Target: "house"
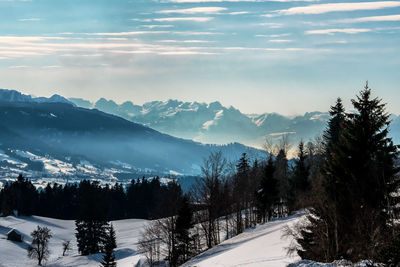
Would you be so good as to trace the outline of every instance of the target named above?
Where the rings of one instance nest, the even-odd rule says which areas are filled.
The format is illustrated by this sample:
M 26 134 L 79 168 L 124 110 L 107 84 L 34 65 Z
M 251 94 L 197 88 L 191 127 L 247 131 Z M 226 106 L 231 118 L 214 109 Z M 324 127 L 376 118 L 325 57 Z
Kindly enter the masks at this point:
M 23 240 L 23 235 L 15 229 L 11 229 L 7 234 L 7 240 L 19 242 L 22 242 Z

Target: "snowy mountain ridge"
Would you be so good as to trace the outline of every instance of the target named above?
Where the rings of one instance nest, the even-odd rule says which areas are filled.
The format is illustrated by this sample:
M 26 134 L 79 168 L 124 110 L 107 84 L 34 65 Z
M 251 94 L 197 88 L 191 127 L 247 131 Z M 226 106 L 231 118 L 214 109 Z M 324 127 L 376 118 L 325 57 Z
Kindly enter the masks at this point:
M 218 101 L 210 103 L 186 102 L 177 100 L 157 101 L 148 102 L 142 105 L 137 105 L 128 100 L 120 105 L 113 101 L 102 98 L 93 103 L 84 99 L 70 98 L 70 101 L 81 107 L 97 109 L 101 111 L 119 116 L 131 121 L 145 125 L 164 133 L 183 138 L 190 139 L 206 143 L 225 144 L 231 142 L 239 142 L 250 146 L 261 147 L 267 138 L 274 140 L 280 139 L 282 135 L 287 135 L 291 144 L 297 144 L 300 140 L 308 141 L 322 134 L 329 119 L 329 113 L 316 111 L 293 117 L 284 116 L 277 113 L 251 114 L 245 114 L 233 107 L 225 107 Z M 392 136 L 395 137 L 395 141 L 400 142 L 400 120 L 398 116 L 393 115 Z
M 9 102 L 25 102 L 46 103 L 62 103 L 69 104 L 74 106 L 76 105 L 72 102 L 61 96 L 57 94 L 55 94 L 48 98 L 44 97 L 35 97 L 31 95 L 22 94 L 21 92 L 14 90 L 4 89 L 0 89 L 0 101 Z

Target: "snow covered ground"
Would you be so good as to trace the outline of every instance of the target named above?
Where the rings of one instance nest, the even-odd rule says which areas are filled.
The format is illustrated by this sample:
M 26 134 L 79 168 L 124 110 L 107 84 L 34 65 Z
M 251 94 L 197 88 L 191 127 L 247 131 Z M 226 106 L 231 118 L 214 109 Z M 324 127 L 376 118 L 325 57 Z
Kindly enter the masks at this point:
M 211 266 L 215 267 L 238 266 L 255 266 L 278 267 L 283 267 L 301 259 L 297 256 L 291 257 L 287 256 L 285 248 L 289 246 L 291 238 L 282 238 L 283 230 L 286 225 L 291 226 L 299 220 L 300 215 L 295 215 L 290 217 L 275 220 L 248 230 L 244 233 L 227 240 L 215 247 L 199 255 L 184 265 L 185 266 L 207 267 Z
M 50 242 L 51 255 L 46 265 L 51 267 L 72 266 L 79 266 L 98 267 L 103 255 L 80 256 L 76 248 L 75 229 L 74 221 L 59 220 L 35 216 L 31 217 L 10 217 L 0 217 L 0 267 L 36 266 L 36 261 L 27 258 L 27 246 L 31 242 L 30 233 L 35 229 L 37 225 L 46 226 L 51 229 L 53 236 Z M 283 226 L 294 224 L 300 216 L 292 216 L 267 223 L 248 230 L 244 233 L 228 240 L 196 257 L 183 266 L 258 266 L 281 267 L 300 259 L 297 257 L 288 257 L 285 250 L 291 239 L 281 239 Z M 144 256 L 137 252 L 137 243 L 140 238 L 141 232 L 148 221 L 135 219 L 113 221 L 117 236 L 117 242 L 116 257 L 119 267 L 133 267 Z M 6 240 L 6 233 L 13 227 L 24 235 L 24 243 L 19 243 Z M 62 242 L 66 240 L 71 240 L 73 249 L 66 256 L 62 257 Z
M 53 236 L 50 241 L 49 247 L 51 251 L 51 255 L 46 265 L 51 267 L 66 266 L 79 266 L 98 267 L 99 263 L 102 259 L 102 255 L 98 254 L 87 256 L 79 256 L 76 245 L 74 221 L 58 220 L 35 216 L 31 217 L 21 217 L 17 218 L 10 216 L 5 218 L 0 218 L 0 267 L 10 267 L 37 266 L 36 261 L 32 260 L 27 257 L 27 247 L 31 241 L 30 234 L 38 225 L 45 226 L 51 229 Z M 136 250 L 137 242 L 140 237 L 142 229 L 147 222 L 146 220 L 131 219 L 127 220 L 122 220 L 113 222 L 116 231 L 118 248 L 116 250 L 116 258 L 120 267 L 133 267 L 143 255 L 138 254 Z M 14 228 L 24 235 L 24 243 L 13 242 L 6 240 L 6 233 L 13 228 Z M 62 257 L 62 242 L 66 240 L 72 240 L 72 250 L 66 256 Z

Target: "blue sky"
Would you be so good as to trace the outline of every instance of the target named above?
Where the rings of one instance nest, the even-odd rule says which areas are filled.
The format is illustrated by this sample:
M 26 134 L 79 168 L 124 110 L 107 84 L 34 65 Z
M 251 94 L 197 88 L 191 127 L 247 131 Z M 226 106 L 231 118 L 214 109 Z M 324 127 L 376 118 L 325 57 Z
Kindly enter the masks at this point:
M 18 89 L 26 93 L 45 96 L 57 93 L 69 97 L 80 97 L 92 100 L 102 97 L 110 98 L 119 102 L 130 100 L 138 104 L 153 100 L 179 99 L 186 101 L 220 101 L 226 106 L 232 105 L 247 113 L 277 112 L 290 115 L 316 110 L 327 111 L 337 96 L 342 96 L 349 108 L 350 101 L 368 79 L 375 93 L 389 103 L 389 112 L 400 114 L 400 1 L 344 1 L 238 0 L 223 1 L 217 0 L 6 0 L 0 0 L 0 88 Z

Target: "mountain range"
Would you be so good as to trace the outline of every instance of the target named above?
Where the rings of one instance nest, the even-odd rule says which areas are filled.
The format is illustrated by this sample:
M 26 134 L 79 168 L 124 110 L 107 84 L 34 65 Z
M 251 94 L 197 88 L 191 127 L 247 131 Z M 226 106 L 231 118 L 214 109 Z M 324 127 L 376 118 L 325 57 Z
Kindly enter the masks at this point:
M 190 140 L 175 137 L 153 130 L 147 126 L 129 121 L 123 118 L 94 109 L 89 109 L 78 107 L 64 98 L 56 95 L 49 98 L 36 98 L 24 95 L 16 91 L 0 90 L 0 177 L 10 177 L 21 173 L 29 177 L 70 178 L 91 178 L 114 179 L 136 178 L 140 175 L 198 175 L 203 161 L 212 152 L 221 151 L 226 159 L 231 162 L 238 160 L 242 153 L 246 152 L 252 158 L 263 158 L 267 156 L 266 152 L 237 143 L 233 143 L 225 145 L 206 145 Z
M 113 101 L 102 98 L 93 103 L 79 98 L 70 98 L 69 100 L 78 106 L 91 109 L 96 109 L 122 117 L 133 122 L 142 124 L 164 133 L 183 138 L 196 140 L 204 143 L 225 144 L 231 142 L 237 142 L 256 147 L 262 147 L 267 138 L 274 142 L 278 141 L 285 134 L 292 145 L 296 145 L 302 140 L 306 142 L 322 134 L 329 119 L 329 112 L 308 112 L 303 115 L 291 117 L 281 115 L 276 113 L 254 114 L 245 114 L 233 107 L 225 107 L 218 102 L 209 103 L 189 102 L 174 100 L 149 102 L 142 105 L 136 105 L 129 101 L 119 104 Z M 398 144 L 400 141 L 400 116 L 392 115 L 391 135 Z

